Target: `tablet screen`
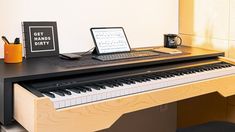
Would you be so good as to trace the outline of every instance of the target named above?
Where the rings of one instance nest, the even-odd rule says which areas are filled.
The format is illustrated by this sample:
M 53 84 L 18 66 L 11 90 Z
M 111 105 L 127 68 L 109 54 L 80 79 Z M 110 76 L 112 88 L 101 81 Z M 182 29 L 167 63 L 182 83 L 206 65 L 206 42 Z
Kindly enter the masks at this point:
M 123 28 L 119 27 L 115 27 L 117 28 L 91 28 L 91 32 L 98 51 L 96 51 L 100 54 L 111 53 L 121 52 L 125 52 L 130 51 L 130 47 L 124 31 Z

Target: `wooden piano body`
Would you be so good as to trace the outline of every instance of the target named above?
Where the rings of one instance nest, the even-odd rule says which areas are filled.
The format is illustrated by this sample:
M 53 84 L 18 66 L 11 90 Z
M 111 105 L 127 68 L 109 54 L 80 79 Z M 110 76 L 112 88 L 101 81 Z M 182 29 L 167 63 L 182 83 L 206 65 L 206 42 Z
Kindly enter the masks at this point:
M 38 97 L 33 94 L 17 83 L 18 81 L 12 81 L 13 94 L 12 95 L 13 101 L 12 108 L 13 112 L 12 117 L 16 120 L 29 131 L 36 132 L 52 132 L 54 131 L 59 132 L 68 131 L 75 132 L 79 131 L 83 132 L 96 131 L 108 128 L 124 114 L 131 112 L 153 107 L 158 106 L 164 104 L 175 102 L 194 97 L 211 93 L 218 93 L 224 97 L 228 97 L 235 94 L 234 84 L 235 78 L 235 74 L 227 76 L 190 83 L 147 92 L 100 101 L 76 106 L 56 110 L 48 97 Z M 180 58 L 189 59 L 208 58 L 212 58 L 235 64 L 235 62 L 226 58 L 221 57 L 224 53 L 194 48 L 186 47 L 182 47 L 181 49 L 191 53 L 184 55 L 180 56 L 176 56 L 161 58 L 144 62 L 146 60 L 141 60 L 138 64 L 158 62 L 165 63 L 166 59 L 172 60 L 176 60 L 181 61 Z M 117 65 L 111 64 L 109 65 L 114 67 Z M 84 66 L 79 69 L 83 71 Z M 52 75 L 50 76 L 57 76 L 56 74 Z

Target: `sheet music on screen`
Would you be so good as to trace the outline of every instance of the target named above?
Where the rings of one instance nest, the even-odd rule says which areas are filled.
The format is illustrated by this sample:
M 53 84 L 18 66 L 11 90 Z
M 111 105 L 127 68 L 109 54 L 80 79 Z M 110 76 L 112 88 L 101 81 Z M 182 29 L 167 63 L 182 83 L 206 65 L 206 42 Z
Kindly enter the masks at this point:
M 103 29 L 92 29 L 93 36 L 95 40 L 97 48 L 98 48 L 100 54 L 101 53 L 108 53 L 123 52 L 130 51 L 130 47 L 129 45 L 123 29 L 121 28 L 105 28 Z

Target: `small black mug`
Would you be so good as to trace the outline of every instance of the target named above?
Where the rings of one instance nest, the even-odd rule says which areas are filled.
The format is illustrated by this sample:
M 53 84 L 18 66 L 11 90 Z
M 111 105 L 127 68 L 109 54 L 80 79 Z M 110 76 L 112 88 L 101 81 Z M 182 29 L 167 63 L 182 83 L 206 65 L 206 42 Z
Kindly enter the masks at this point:
M 178 45 L 179 47 L 182 43 L 182 41 L 181 37 L 180 37 L 176 34 L 164 34 L 164 47 L 171 48 L 177 48 Z

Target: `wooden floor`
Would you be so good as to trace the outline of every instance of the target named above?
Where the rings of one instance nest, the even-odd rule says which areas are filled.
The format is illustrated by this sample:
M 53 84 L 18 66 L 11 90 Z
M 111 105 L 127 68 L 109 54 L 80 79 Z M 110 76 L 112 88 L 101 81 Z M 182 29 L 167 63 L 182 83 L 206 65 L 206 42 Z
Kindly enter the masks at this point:
M 15 122 L 12 123 L 14 124 L 7 126 L 2 126 L 0 123 L 0 132 L 27 132 L 27 130 L 22 127 L 19 123 Z

